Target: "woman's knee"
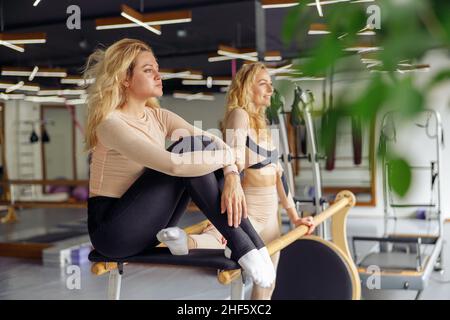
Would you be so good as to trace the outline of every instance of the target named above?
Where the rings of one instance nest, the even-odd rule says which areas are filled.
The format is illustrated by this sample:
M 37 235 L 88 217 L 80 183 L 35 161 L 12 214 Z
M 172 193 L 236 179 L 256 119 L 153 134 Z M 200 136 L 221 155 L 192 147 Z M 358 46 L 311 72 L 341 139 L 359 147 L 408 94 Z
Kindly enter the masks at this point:
M 167 151 L 174 153 L 181 154 L 185 152 L 199 151 L 208 150 L 217 150 L 217 145 L 210 137 L 206 136 L 184 136 L 174 143 L 168 147 Z

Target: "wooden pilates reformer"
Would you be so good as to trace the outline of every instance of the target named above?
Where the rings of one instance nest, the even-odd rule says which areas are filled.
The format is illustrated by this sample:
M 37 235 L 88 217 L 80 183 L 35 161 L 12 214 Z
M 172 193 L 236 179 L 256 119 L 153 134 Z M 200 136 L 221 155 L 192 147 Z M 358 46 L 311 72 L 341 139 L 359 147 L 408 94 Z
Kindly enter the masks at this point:
M 333 205 L 313 218 L 317 226 L 331 217 L 331 232 L 333 243 L 316 236 L 306 236 L 307 226 L 301 226 L 290 231 L 267 245 L 268 250 L 271 255 L 281 250 L 280 262 L 277 273 L 276 288 L 272 298 L 277 299 L 360 299 L 361 287 L 359 276 L 348 247 L 346 233 L 346 220 L 348 212 L 355 204 L 355 197 L 350 191 L 342 191 L 337 196 Z M 240 266 L 234 261 L 224 257 L 223 250 L 207 249 L 199 249 L 191 250 L 189 254 L 184 256 L 173 256 L 167 248 L 159 246 L 148 250 L 138 255 L 123 259 L 111 259 L 101 255 L 94 250 L 90 253 L 89 258 L 93 263 L 91 270 L 93 274 L 98 275 L 109 273 L 108 299 L 116 300 L 120 298 L 121 281 L 125 263 L 137 263 L 162 264 L 213 268 L 219 270 L 218 281 L 225 285 L 231 284 L 231 300 L 244 300 L 245 278 L 241 273 Z M 200 232 L 207 226 L 208 220 L 184 229 L 189 234 Z

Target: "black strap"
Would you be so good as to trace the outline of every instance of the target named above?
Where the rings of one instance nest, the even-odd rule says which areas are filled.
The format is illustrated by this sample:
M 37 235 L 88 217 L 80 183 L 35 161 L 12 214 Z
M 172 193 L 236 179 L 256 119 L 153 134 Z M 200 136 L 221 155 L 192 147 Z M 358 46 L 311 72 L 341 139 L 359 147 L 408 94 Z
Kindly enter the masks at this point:
M 273 163 L 277 163 L 279 157 L 278 155 L 278 151 L 275 149 L 271 151 L 264 148 L 259 145 L 252 139 L 248 136 L 247 135 L 246 146 L 247 148 L 259 155 L 264 156 L 267 158 L 260 162 L 249 167 L 249 168 L 254 169 L 259 169 Z

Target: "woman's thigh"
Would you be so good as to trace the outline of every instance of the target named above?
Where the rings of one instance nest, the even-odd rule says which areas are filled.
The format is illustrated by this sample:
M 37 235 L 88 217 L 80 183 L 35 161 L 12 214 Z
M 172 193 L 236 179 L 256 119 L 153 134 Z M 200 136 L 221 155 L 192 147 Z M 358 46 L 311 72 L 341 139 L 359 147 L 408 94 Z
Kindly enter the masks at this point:
M 174 177 L 146 168 L 143 173 L 127 191 L 122 197 L 118 199 L 108 208 L 108 212 L 103 214 L 103 220 L 98 226 L 91 236 L 91 239 L 95 248 L 105 255 L 118 257 L 136 254 L 148 247 L 158 244 L 156 237 L 157 232 L 167 226 L 171 220 L 173 215 L 177 208 L 178 204 L 183 197 L 185 191 L 185 187 L 180 178 Z M 188 205 L 186 201 L 182 201 L 184 205 Z

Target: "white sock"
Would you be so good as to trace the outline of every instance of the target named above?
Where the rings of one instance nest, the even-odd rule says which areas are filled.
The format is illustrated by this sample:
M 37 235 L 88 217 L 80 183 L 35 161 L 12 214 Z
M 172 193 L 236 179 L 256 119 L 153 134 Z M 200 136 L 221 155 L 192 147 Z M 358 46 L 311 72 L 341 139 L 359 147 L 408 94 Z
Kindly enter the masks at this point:
M 253 280 L 257 285 L 263 288 L 267 288 L 271 286 L 273 282 L 273 279 L 269 270 L 261 255 L 257 249 L 253 249 L 241 257 L 238 261 L 239 264 L 243 269 Z
M 158 232 L 157 237 L 158 240 L 163 243 L 166 244 L 170 251 L 174 255 L 187 255 L 189 251 L 188 246 L 187 235 L 184 230 L 177 227 L 171 227 L 169 228 L 163 229 Z
M 265 269 L 266 274 L 266 278 L 269 279 L 270 284 L 267 286 L 270 286 L 275 280 L 276 275 L 274 267 L 271 259 L 266 247 L 262 247 L 264 248 L 259 249 L 259 252 L 263 261 L 265 265 L 264 269 Z M 226 245 L 224 252 L 225 257 L 229 258 L 230 260 L 231 256 L 231 249 L 227 246 Z
M 224 250 L 224 256 L 229 259 L 231 258 L 231 250 L 227 245 Z
M 263 259 L 263 260 L 266 264 L 271 276 L 272 282 L 275 281 L 276 273 L 274 266 L 268 251 L 267 248 L 268 247 L 264 247 L 260 249 L 259 250 L 259 251 Z

